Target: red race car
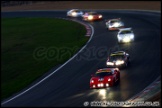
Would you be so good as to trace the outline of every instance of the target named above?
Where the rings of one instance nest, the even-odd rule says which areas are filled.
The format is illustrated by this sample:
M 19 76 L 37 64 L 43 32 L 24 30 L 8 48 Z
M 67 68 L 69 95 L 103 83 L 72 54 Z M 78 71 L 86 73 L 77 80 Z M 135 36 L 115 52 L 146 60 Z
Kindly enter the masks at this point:
M 120 81 L 120 70 L 117 68 L 102 68 L 104 69 L 100 69 L 94 74 L 96 75 L 92 75 L 92 78 L 90 80 L 90 88 L 104 88 L 112 86 L 114 86 L 114 84 L 118 81 Z
M 83 16 L 83 20 L 92 21 L 97 20 L 101 20 L 102 19 L 102 15 L 95 12 L 85 12 L 85 14 Z

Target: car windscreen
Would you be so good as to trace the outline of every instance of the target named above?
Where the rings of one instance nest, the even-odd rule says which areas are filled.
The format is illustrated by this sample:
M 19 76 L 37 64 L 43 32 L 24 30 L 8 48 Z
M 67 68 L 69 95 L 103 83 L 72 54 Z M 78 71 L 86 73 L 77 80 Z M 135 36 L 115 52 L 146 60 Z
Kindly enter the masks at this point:
M 97 77 L 101 77 L 108 76 L 112 75 L 112 72 L 98 72 L 94 75 Z
M 119 23 L 119 21 L 117 20 L 113 20 L 109 22 L 112 24 L 115 23 Z
M 98 15 L 98 13 L 89 13 L 89 15 Z
M 116 60 L 123 60 L 124 59 L 124 55 L 113 55 L 115 56 L 110 56 L 109 60 L 111 61 Z
M 120 34 L 128 34 L 133 32 L 129 30 L 123 30 L 125 31 L 121 31 Z
M 81 11 L 78 10 L 73 11 L 79 13 Z

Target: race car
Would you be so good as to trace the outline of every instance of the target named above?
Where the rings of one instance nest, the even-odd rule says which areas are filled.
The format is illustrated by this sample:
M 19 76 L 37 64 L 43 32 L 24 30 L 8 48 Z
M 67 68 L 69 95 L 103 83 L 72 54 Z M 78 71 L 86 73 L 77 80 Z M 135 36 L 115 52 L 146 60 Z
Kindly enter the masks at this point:
M 100 20 L 101 20 L 103 16 L 102 15 L 97 13 L 98 12 L 85 12 L 85 14 L 83 16 L 83 20 L 89 21 Z
M 118 51 L 111 53 L 108 58 L 106 62 L 107 67 L 117 67 L 118 68 L 127 67 L 130 62 L 130 58 L 129 54 L 123 51 Z
M 90 88 L 104 88 L 111 87 L 115 85 L 117 81 L 120 81 L 120 72 L 118 68 L 105 68 L 101 69 L 97 70 L 97 71 L 93 76 L 92 74 L 92 78 L 90 80 Z
M 125 43 L 134 41 L 134 34 L 132 30 L 132 28 L 122 28 L 124 29 L 119 29 L 119 31 L 117 35 L 118 43 Z
M 83 15 L 83 11 L 82 11 L 78 9 L 72 9 L 67 12 L 67 16 L 74 17 L 79 17 Z
M 120 18 L 118 18 L 114 19 L 106 20 L 106 24 L 105 22 L 106 26 L 106 28 L 109 30 L 119 30 L 119 28 L 124 28 L 124 24 L 121 20 Z

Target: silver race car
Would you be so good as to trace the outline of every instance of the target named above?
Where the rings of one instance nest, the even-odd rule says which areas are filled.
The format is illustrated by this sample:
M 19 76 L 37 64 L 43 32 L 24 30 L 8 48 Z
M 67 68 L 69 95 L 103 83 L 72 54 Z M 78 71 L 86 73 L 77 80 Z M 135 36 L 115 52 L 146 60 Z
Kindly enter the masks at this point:
M 83 12 L 81 10 L 77 9 L 72 9 L 67 12 L 67 16 L 74 17 L 79 17 L 83 15 Z
M 129 54 L 123 51 L 117 51 L 112 53 L 111 53 L 108 58 L 106 62 L 107 67 L 115 67 L 119 68 L 123 67 L 127 67 L 127 66 L 130 62 L 129 58 L 130 58 Z
M 124 29 L 119 29 L 119 31 L 117 35 L 118 43 L 125 43 L 134 41 L 134 34 L 132 30 L 132 28 L 122 28 Z
M 117 30 L 124 27 L 124 23 L 122 22 L 120 18 L 118 18 L 114 19 L 106 20 L 106 24 L 105 22 L 106 26 L 106 28 L 109 30 Z

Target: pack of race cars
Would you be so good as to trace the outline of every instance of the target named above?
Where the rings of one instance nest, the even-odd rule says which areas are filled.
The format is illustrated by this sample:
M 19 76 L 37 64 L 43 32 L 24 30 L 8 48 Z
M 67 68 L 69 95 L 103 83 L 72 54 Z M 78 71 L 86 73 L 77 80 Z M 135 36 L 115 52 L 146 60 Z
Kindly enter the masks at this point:
M 118 69 L 125 68 L 126 68 L 130 62 L 130 57 L 128 53 L 124 51 L 117 51 L 113 52 L 109 55 L 107 60 L 106 63 L 107 68 L 98 69 L 94 75 L 91 75 L 90 84 L 90 88 L 104 88 L 108 87 L 113 86 L 118 82 L 120 81 L 120 70 Z M 134 40 L 134 34 L 132 28 L 125 28 L 124 22 L 120 19 L 122 18 L 115 18 L 113 19 L 105 20 L 106 29 L 110 31 L 114 30 L 118 31 L 117 35 L 117 39 L 118 43 L 124 43 L 133 42 Z M 82 17 L 82 19 L 86 21 L 90 21 L 103 20 L 103 18 L 102 14 L 98 14 L 100 13 L 89 11 L 91 12 L 84 12 L 78 9 L 72 9 L 67 12 L 67 16 L 70 17 Z

